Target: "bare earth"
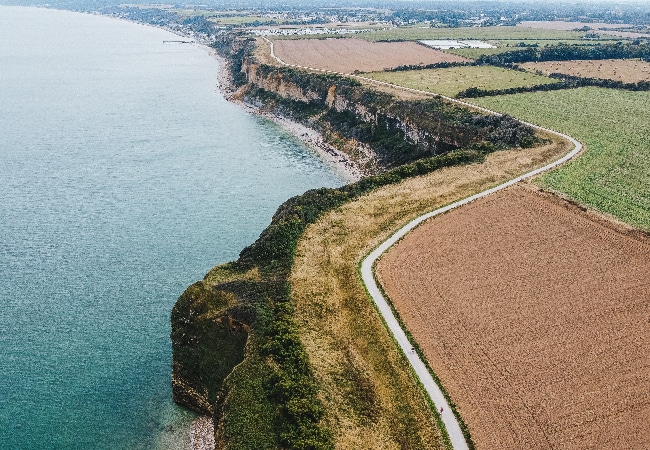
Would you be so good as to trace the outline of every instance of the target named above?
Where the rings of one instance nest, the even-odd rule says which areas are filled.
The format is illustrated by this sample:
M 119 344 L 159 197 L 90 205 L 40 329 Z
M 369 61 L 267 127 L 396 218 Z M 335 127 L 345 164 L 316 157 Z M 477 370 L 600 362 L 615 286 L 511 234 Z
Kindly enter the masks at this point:
M 388 252 L 377 265 L 378 278 L 463 417 L 478 449 L 616 448 L 645 449 L 650 439 L 650 237 L 594 217 L 549 194 L 535 192 L 531 187 L 517 186 L 434 219 L 419 227 Z
M 642 81 L 650 81 L 650 63 L 645 62 L 638 60 L 613 60 L 586 60 L 564 61 L 529 63 L 519 65 L 526 70 L 532 72 L 539 70 L 545 74 L 556 73 L 568 74 L 574 76 L 615 80 L 630 83 Z
M 351 73 L 355 71 L 366 72 L 382 71 L 388 68 L 392 68 L 402 65 L 412 65 L 431 64 L 441 62 L 466 62 L 468 59 L 423 46 L 414 42 L 369 42 L 358 39 L 347 38 L 343 39 L 333 39 L 274 40 L 274 51 L 276 56 L 286 63 L 306 67 L 343 73 Z

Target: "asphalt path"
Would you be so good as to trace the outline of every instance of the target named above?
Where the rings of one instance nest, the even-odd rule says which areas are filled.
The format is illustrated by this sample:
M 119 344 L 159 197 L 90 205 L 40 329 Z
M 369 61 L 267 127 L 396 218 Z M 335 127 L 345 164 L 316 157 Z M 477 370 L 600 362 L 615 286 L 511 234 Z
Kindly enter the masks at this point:
M 360 268 L 362 280 L 368 292 L 372 298 L 387 327 L 410 363 L 416 375 L 435 406 L 447 431 L 454 450 L 463 450 L 468 449 L 468 445 L 463 434 L 458 420 L 433 377 L 407 337 L 406 333 L 395 316 L 391 307 L 378 286 L 374 274 L 374 267 L 376 260 L 409 232 L 428 219 L 447 212 L 542 173 L 560 165 L 575 157 L 582 149 L 582 144 L 572 137 L 555 131 L 526 122 L 519 121 L 538 130 L 547 132 L 570 141 L 574 147 L 570 152 L 561 158 L 541 168 L 534 170 L 487 190 L 478 193 L 417 217 L 396 232 L 371 252 L 362 262 Z M 371 83 L 388 86 L 392 88 L 443 98 L 449 101 L 490 114 L 501 115 L 500 113 L 460 100 L 425 91 L 400 86 L 352 74 L 347 74 L 289 64 L 274 55 L 273 42 L 264 38 L 270 44 L 272 57 L 282 65 L 315 71 L 329 73 L 351 77 Z

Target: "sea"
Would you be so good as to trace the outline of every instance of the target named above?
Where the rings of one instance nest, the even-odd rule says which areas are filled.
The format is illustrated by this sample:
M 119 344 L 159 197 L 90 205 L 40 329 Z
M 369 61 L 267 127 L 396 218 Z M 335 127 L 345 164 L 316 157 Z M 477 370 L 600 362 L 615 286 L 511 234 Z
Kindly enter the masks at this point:
M 0 449 L 186 449 L 189 442 L 189 424 L 196 416 L 171 402 L 170 313 L 176 299 L 188 285 L 201 278 L 215 265 L 236 259 L 241 250 L 256 239 L 282 201 L 312 188 L 340 186 L 345 180 L 300 141 L 273 123 L 228 102 L 218 90 L 219 63 L 198 45 L 163 42 L 181 38 L 158 28 L 101 16 L 48 9 L 0 6 Z

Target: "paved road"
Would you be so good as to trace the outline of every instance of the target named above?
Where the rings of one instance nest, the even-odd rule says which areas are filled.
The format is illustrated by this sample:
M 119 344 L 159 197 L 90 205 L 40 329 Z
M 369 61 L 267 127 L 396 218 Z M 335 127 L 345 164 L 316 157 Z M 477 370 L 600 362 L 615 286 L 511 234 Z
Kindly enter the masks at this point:
M 361 263 L 361 274 L 363 282 L 376 305 L 387 326 L 407 358 L 438 411 L 442 410 L 441 417 L 451 441 L 454 450 L 468 450 L 468 445 L 461 430 L 458 420 L 452 411 L 440 388 L 436 383 L 419 356 L 413 349 L 413 345 L 409 340 L 395 317 L 391 308 L 378 287 L 374 277 L 374 265 L 377 259 L 393 245 L 410 231 L 426 220 L 513 185 L 523 180 L 549 170 L 575 157 L 582 149 L 582 144 L 570 136 L 542 127 L 521 121 L 523 123 L 541 131 L 545 131 L 570 141 L 574 147 L 567 155 L 541 168 L 534 170 L 502 184 L 422 215 L 412 221 L 399 230 L 370 253 Z M 500 115 L 499 113 L 456 99 L 428 92 L 400 86 L 367 78 L 359 75 L 347 74 L 287 64 L 274 54 L 273 42 L 265 38 L 270 44 L 270 52 L 272 57 L 282 65 L 352 77 L 365 81 L 407 91 L 445 98 L 450 101 L 470 108 L 491 114 Z
M 395 317 L 391 308 L 378 287 L 374 277 L 374 264 L 379 257 L 410 231 L 426 220 L 466 204 L 512 185 L 524 179 L 540 173 L 558 165 L 572 158 L 581 150 L 582 146 L 579 142 L 572 138 L 562 135 L 574 144 L 574 149 L 568 154 L 559 160 L 540 169 L 535 170 L 495 187 L 420 216 L 399 230 L 370 253 L 361 263 L 361 274 L 363 282 L 392 334 L 406 356 L 425 389 L 438 410 L 442 409 L 441 417 L 449 435 L 453 448 L 459 450 L 469 448 L 457 420 L 438 386 L 417 353 L 412 351 L 413 346 Z

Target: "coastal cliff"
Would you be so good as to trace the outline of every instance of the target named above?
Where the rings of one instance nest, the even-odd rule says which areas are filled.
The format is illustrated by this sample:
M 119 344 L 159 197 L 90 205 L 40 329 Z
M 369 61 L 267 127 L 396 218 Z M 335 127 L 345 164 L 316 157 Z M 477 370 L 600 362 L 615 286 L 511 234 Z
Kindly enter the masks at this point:
M 488 153 L 501 148 L 528 147 L 537 141 L 533 130 L 506 116 L 489 116 L 467 110 L 438 99 L 406 101 L 367 88 L 352 80 L 336 76 L 312 74 L 293 69 L 259 63 L 254 57 L 254 40 L 224 35 L 215 47 L 228 60 L 232 97 L 270 113 L 296 121 L 320 132 L 329 143 L 369 174 L 358 182 L 335 189 L 316 189 L 288 200 L 278 210 L 257 241 L 242 251 L 237 261 L 216 267 L 182 294 L 171 314 L 173 359 L 172 380 L 174 401 L 195 411 L 214 418 L 216 446 L 226 448 L 334 448 L 332 433 L 323 421 L 324 409 L 308 357 L 301 343 L 300 331 L 294 320 L 289 276 L 297 243 L 306 227 L 326 212 L 377 188 L 413 176 L 425 174 L 442 167 L 479 161 Z
M 351 78 L 328 74 L 317 74 L 289 67 L 261 63 L 255 57 L 255 40 L 223 36 L 214 46 L 228 61 L 233 91 L 231 97 L 272 115 L 284 117 L 318 131 L 328 143 L 367 175 L 380 173 L 400 165 L 472 145 L 495 145 L 496 149 L 510 147 L 529 147 L 535 142 L 533 131 L 512 118 L 487 115 L 466 109 L 437 97 L 421 100 L 402 100 L 392 95 L 372 89 Z

